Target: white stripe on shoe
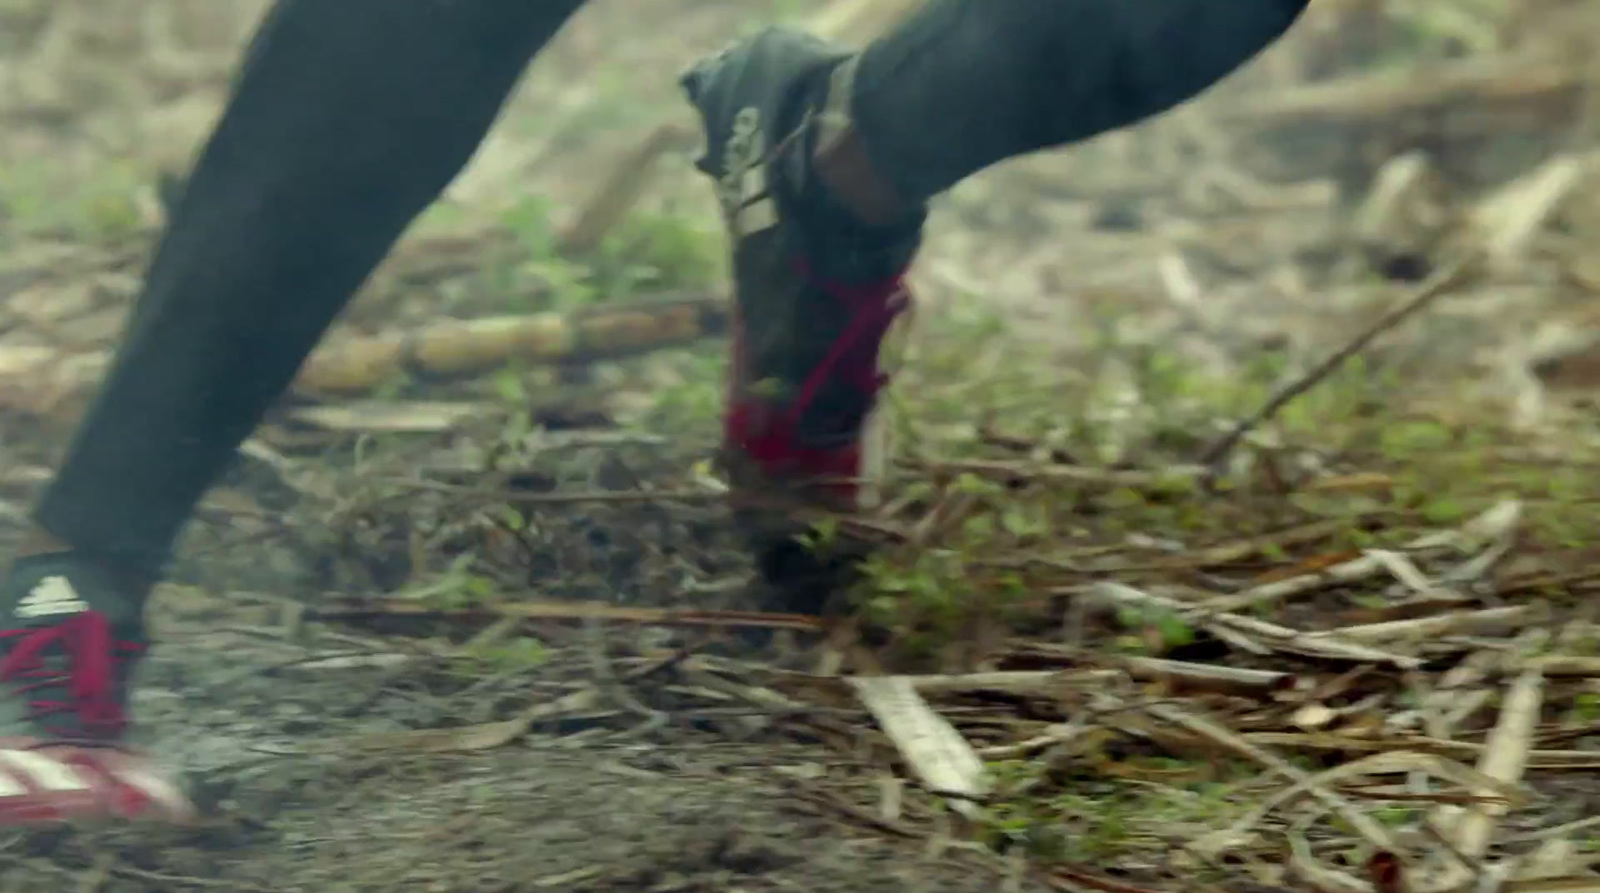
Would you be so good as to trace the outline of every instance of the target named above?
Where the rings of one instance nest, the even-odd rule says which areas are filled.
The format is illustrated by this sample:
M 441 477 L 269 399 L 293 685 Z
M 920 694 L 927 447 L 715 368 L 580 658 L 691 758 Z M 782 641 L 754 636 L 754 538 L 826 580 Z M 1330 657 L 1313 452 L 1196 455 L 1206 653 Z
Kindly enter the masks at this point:
M 24 797 L 30 793 L 29 788 L 4 771 L 0 769 L 0 799 Z
M 88 790 L 91 786 L 74 768 L 65 763 L 35 751 L 0 750 L 0 762 L 12 770 L 11 784 L 18 784 L 18 780 L 31 783 L 31 788 L 47 793 L 57 793 Z M 0 795 L 17 796 L 27 793 L 30 787 L 14 793 L 7 793 L 4 787 L 0 787 Z

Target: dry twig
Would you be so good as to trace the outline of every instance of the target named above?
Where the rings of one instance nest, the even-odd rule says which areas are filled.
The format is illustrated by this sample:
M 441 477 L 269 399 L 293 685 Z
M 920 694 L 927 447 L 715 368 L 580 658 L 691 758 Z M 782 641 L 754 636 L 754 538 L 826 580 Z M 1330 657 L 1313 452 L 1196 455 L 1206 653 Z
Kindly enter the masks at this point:
M 1475 274 L 1482 253 L 1473 251 L 1444 267 L 1419 286 L 1395 308 L 1326 359 L 1272 395 L 1254 414 L 1239 422 L 1225 435 L 1202 453 L 1199 462 L 1215 473 L 1250 432 L 1273 417 L 1293 400 L 1309 391 L 1352 358 L 1364 350 L 1381 335 L 1391 330 L 1469 280 Z

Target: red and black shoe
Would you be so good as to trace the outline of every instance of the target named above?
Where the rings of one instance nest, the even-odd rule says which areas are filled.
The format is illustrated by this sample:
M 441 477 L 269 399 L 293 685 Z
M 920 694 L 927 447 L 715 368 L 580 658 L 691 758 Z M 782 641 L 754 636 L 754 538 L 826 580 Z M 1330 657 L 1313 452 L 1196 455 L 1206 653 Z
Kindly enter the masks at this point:
M 123 597 L 110 577 L 73 555 L 30 556 L 17 562 L 0 588 L 0 827 L 103 820 L 150 819 L 182 823 L 194 815 L 187 796 L 154 770 L 151 760 L 127 747 L 129 675 L 146 646 L 139 600 Z
M 732 486 L 731 500 L 769 581 L 782 585 L 792 610 L 819 610 L 843 569 L 798 546 L 794 535 L 804 530 L 782 506 L 793 502 L 836 510 L 855 510 L 874 501 L 887 450 L 887 432 L 877 411 L 887 378 L 878 361 L 887 333 L 912 301 L 902 279 L 920 243 L 924 214 L 920 206 L 885 227 L 860 223 L 819 180 L 818 149 L 854 131 L 848 115 L 854 63 L 852 55 L 804 32 L 772 27 L 695 64 L 680 82 L 702 117 L 707 147 L 696 167 L 713 179 L 731 239 L 735 299 L 732 354 L 721 465 Z

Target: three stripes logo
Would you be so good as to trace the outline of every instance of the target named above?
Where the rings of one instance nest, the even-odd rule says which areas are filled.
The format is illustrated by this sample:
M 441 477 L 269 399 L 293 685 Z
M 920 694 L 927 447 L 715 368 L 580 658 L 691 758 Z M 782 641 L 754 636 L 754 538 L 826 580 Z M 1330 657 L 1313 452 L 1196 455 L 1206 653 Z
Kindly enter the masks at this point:
M 90 607 L 66 578 L 58 575 L 43 577 L 18 603 L 14 610 L 15 616 L 25 619 L 32 619 L 40 617 L 82 613 Z
M 730 226 L 737 237 L 749 236 L 776 226 L 778 222 L 777 202 L 769 192 L 765 168 L 767 148 L 762 130 L 759 109 L 747 107 L 737 112 L 732 125 L 732 131 L 722 153 L 723 173 L 718 184 L 717 192 Z

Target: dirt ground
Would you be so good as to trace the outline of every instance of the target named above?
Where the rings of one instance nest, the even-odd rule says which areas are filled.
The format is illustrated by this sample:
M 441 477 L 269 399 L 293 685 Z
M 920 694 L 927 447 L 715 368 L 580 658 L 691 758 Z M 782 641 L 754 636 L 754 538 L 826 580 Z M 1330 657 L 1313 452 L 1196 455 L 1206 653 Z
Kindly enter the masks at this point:
M 168 647 L 157 651 L 136 701 L 157 752 L 188 775 L 211 813 L 198 829 L 34 834 L 8 837 L 3 855 L 6 890 L 178 891 L 192 889 L 299 891 L 789 891 L 961 891 L 991 889 L 1005 867 L 959 854 L 928 858 L 914 844 L 862 825 L 801 791 L 807 771 L 838 760 L 829 751 L 769 735 L 742 742 L 695 726 L 693 714 L 672 714 L 665 729 L 638 729 L 638 718 L 575 720 L 487 754 L 431 755 L 403 743 L 383 744 L 398 729 L 435 727 L 499 701 L 513 703 L 540 689 L 537 673 L 451 693 L 425 669 L 324 669 L 313 663 L 318 653 L 349 654 L 346 641 L 294 644 L 229 602 L 192 605 L 163 627 Z
M 1554 418 L 1554 380 L 1537 361 L 1548 340 L 1586 344 L 1596 283 L 1576 252 L 1600 190 L 1549 160 L 1557 139 L 1499 108 L 1516 103 L 1543 122 L 1573 111 L 1566 81 L 1528 77 L 1497 91 L 1454 71 L 1370 90 L 1366 49 L 1327 13 L 1209 99 L 1155 124 L 976 176 L 940 201 L 914 282 L 954 346 L 922 355 L 910 399 L 947 402 L 966 414 L 936 426 L 985 450 L 917 467 L 945 494 L 917 522 L 882 521 L 894 541 L 948 556 L 951 519 L 992 497 L 1028 554 L 991 549 L 956 573 L 961 592 L 1020 590 L 1030 626 L 996 634 L 984 610 L 950 612 L 963 641 L 941 653 L 929 696 L 983 755 L 1048 791 L 1046 816 L 993 813 L 976 830 L 926 783 L 839 678 L 813 631 L 747 634 L 737 613 L 772 608 L 702 467 L 715 436 L 714 389 L 685 387 L 720 356 L 717 342 L 622 363 L 569 362 L 390 394 L 302 395 L 278 411 L 206 505 L 151 613 L 157 642 L 134 699 L 147 745 L 194 788 L 206 815 L 196 829 L 53 830 L 0 835 L 0 891 L 719 891 L 1372 889 L 1293 871 L 1309 859 L 1276 839 L 1198 869 L 1182 850 L 1298 776 L 1391 749 L 1417 780 L 1424 752 L 1487 768 L 1508 669 L 1463 671 L 1551 639 L 1576 652 L 1592 645 L 1593 544 L 1512 535 L 1520 516 L 1448 553 L 1399 545 L 1398 583 L 1368 568 L 1271 615 L 1291 627 L 1206 626 L 1200 642 L 1164 643 L 1154 620 L 1120 637 L 1075 602 L 1086 588 L 1146 609 L 1137 587 L 1214 602 L 1354 562 L 1374 531 L 1412 539 L 1420 522 L 1453 531 L 1533 477 L 1542 488 L 1526 504 L 1567 524 L 1599 495 L 1576 459 L 1556 476 L 1547 455 L 1499 452 L 1467 473 L 1487 481 L 1459 506 L 1399 504 L 1447 478 L 1396 481 L 1443 449 L 1427 437 L 1385 448 L 1383 472 L 1366 473 L 1376 435 L 1333 449 L 1252 442 L 1246 492 L 1188 514 L 1139 495 L 1177 448 L 1207 439 L 1217 422 L 1151 402 L 1167 367 L 1134 361 L 1158 348 L 1238 378 L 1253 351 L 1283 349 L 1293 370 L 1348 339 L 1416 285 L 1483 196 L 1530 170 L 1577 193 L 1514 259 L 1516 274 L 1483 283 L 1427 320 L 1387 333 L 1376 352 L 1405 374 L 1477 397 L 1535 427 Z M 177 173 L 216 112 L 237 45 L 264 4 L 256 0 L 0 0 L 0 553 L 17 538 L 126 308 L 161 216 L 156 173 Z M 502 241 L 560 232 L 645 132 L 689 120 L 673 82 L 682 65 L 759 22 L 806 18 L 826 3 L 593 0 L 537 63 L 491 140 L 355 306 L 339 333 L 380 333 L 454 317 L 525 311 L 479 281 Z M 1577 823 L 1559 874 L 1592 872 L 1597 685 L 1586 650 L 1572 672 L 1552 673 L 1543 723 L 1524 722 L 1539 810 L 1507 818 L 1505 852 L 1523 859 L 1551 828 Z M 1071 416 L 1065 391 L 1097 376 L 1114 395 L 1083 413 L 1143 446 L 1081 461 L 1054 439 L 1021 444 L 987 429 L 988 415 Z M 665 239 L 686 265 L 714 217 L 708 191 L 673 154 L 640 205 L 676 226 Z M 1147 647 L 1181 678 L 1185 708 L 1214 710 L 1242 731 L 1159 727 L 1157 711 L 1073 743 L 1075 723 L 1165 705 L 1132 655 Z M 1316 857 L 1358 876 L 1380 831 L 1313 833 Z M 1397 642 L 1372 627 L 1442 612 L 1508 617 Z M 1406 152 L 1426 149 L 1432 167 L 1389 206 L 1373 200 Z M 1360 627 L 1383 649 L 1327 653 L 1295 630 Z M 1295 488 L 1324 482 L 1367 500 L 1338 508 L 1331 529 Z M 1444 62 L 1476 50 L 1470 16 L 1445 21 Z M 1471 688 L 1453 740 L 1432 700 Z M 542 258 L 529 278 L 545 304 L 567 269 Z M 1059 556 L 1027 536 L 1033 523 L 1071 531 Z M 972 351 L 956 336 L 994 317 L 1008 325 Z M 1042 695 L 1009 676 L 1059 672 L 1062 687 Z M 1406 825 L 1400 844 L 1425 851 L 1439 834 Z M 1325 777 L 1327 787 L 1366 805 L 1381 796 Z M 551 218 L 529 227 L 518 203 L 536 196 Z M 1320 90 L 1319 78 L 1353 73 L 1354 91 Z M 1563 445 L 1593 436 L 1562 415 Z M 514 594 L 513 608 L 482 609 L 489 591 Z M 1296 754 L 1293 768 L 1261 752 L 1260 741 Z M 1561 602 L 1553 616 L 1533 610 L 1530 592 Z M 1213 773 L 1237 758 L 1255 767 L 1241 777 Z M 1317 8 L 1369 10 L 1386 4 L 1352 0 Z

